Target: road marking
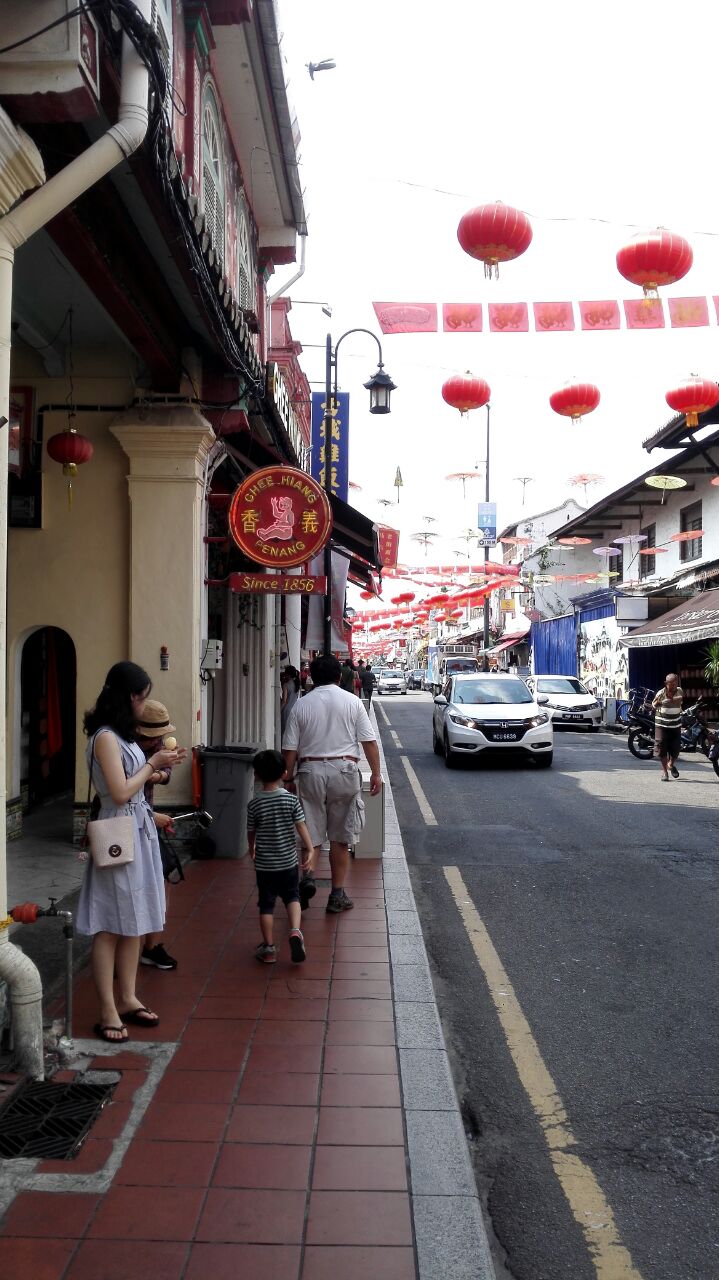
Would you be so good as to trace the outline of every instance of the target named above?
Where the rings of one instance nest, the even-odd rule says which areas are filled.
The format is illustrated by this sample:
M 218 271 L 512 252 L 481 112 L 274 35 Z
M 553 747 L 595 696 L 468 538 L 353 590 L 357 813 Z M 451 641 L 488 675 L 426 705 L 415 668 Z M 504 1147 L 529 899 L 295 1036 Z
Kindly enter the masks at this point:
M 389 731 L 395 746 L 400 749 L 402 748 L 402 744 L 396 731 L 391 727 Z
M 425 795 L 415 772 L 406 756 L 401 756 L 400 758 L 408 778 L 411 787 L 421 812 L 426 824 L 430 826 L 437 826 L 437 820 Z
M 386 725 L 390 726 L 390 721 L 383 706 L 381 702 L 375 701 L 376 708 L 381 714 L 383 718 Z
M 458 868 L 445 866 L 444 873 L 478 961 L 484 973 L 517 1073 L 543 1129 L 553 1166 L 571 1210 L 583 1233 L 598 1280 L 642 1280 L 627 1249 L 621 1242 L 611 1209 L 592 1171 L 571 1149 L 577 1144 L 555 1083 L 549 1072 L 493 943 L 472 901 Z

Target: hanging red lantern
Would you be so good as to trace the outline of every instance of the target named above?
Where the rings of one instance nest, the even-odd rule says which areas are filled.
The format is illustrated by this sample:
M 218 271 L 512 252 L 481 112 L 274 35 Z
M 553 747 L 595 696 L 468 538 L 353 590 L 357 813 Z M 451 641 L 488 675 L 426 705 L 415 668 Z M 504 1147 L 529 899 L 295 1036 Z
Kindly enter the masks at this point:
M 657 298 L 659 286 L 675 283 L 687 274 L 693 264 L 693 253 L 690 245 L 685 239 L 661 228 L 636 238 L 619 250 L 616 256 L 617 269 L 627 280 L 642 287 L 646 298 Z
M 94 450 L 93 446 L 89 439 L 78 433 L 74 426 L 69 425 L 65 430 L 51 437 L 47 442 L 47 452 L 52 460 L 62 465 L 64 474 L 68 479 L 68 506 L 72 508 L 72 479 L 77 474 L 78 466 L 82 465 L 92 458 Z M 74 415 L 70 415 L 70 425 Z
M 532 227 L 524 212 L 498 202 L 476 207 L 464 215 L 459 222 L 457 233 L 460 245 L 468 255 L 483 262 L 485 278 L 498 277 L 500 263 L 515 259 L 526 251 L 532 241 Z
M 569 417 L 575 423 L 580 422 L 582 417 L 596 409 L 600 401 L 600 392 L 595 385 L 588 383 L 571 383 L 551 395 L 549 399 L 550 405 L 554 412 L 560 415 Z
M 667 392 L 665 398 L 670 407 L 686 416 L 686 427 L 691 428 L 697 427 L 699 420 L 698 415 L 706 412 L 719 403 L 719 386 L 716 382 L 694 376 Z
M 484 379 L 475 377 L 468 371 L 462 375 L 454 375 L 445 382 L 442 387 L 442 397 L 450 406 L 459 410 L 461 416 L 465 417 L 470 410 L 477 409 L 486 405 L 490 398 L 490 387 Z
M 370 600 L 376 598 L 374 592 L 370 591 L 360 591 L 360 598 L 364 600 Z

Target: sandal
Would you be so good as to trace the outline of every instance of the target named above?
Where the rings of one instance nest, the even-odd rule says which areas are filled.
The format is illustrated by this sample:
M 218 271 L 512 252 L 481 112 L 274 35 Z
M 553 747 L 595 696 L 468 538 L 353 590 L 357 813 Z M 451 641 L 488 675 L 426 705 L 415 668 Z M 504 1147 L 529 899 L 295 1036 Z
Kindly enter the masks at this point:
M 93 1029 L 95 1035 L 102 1040 L 109 1044 L 120 1044 L 124 1043 L 129 1039 L 127 1029 L 124 1025 L 119 1026 L 107 1025 L 96 1023 Z M 112 1036 L 108 1034 L 109 1032 L 120 1033 L 119 1035 Z
M 137 1008 L 123 1013 L 121 1015 L 125 1022 L 136 1026 L 154 1029 L 159 1025 L 159 1016 L 143 1006 L 138 1006 Z

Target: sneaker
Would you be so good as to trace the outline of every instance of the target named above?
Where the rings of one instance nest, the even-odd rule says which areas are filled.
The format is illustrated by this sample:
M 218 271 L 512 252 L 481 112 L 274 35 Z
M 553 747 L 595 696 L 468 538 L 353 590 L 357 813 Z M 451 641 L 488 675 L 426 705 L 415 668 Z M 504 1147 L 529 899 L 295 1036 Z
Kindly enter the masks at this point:
M 679 776 L 679 772 L 676 766 L 672 765 L 670 769 L 671 774 L 673 779 L 677 779 Z
M 255 951 L 255 957 L 264 964 L 272 964 L 276 963 L 277 957 L 277 948 L 272 944 L 267 944 L 263 942 L 258 945 Z
M 343 888 L 330 893 L 326 907 L 326 912 L 338 914 L 344 911 L 351 910 L 354 906 L 354 902 L 349 899 Z
M 316 895 L 316 885 L 314 877 L 312 873 L 308 871 L 301 879 L 299 885 L 299 891 L 300 903 L 302 911 L 307 910 L 310 900 Z
M 162 944 L 158 944 L 151 948 L 143 947 L 141 958 L 141 964 L 155 967 L 160 970 L 170 971 L 176 969 L 178 964 L 177 960 L 169 955 Z
M 289 941 L 292 963 L 299 963 L 304 962 L 306 958 L 306 954 L 303 935 L 300 930 L 293 930 L 289 936 Z

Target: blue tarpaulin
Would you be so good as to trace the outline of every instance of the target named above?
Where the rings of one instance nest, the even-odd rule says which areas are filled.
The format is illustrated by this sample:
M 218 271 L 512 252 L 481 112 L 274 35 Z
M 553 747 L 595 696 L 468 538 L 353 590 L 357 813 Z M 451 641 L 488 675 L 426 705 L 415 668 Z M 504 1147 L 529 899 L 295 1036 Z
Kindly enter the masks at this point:
M 531 634 L 534 674 L 552 674 L 577 675 L 576 623 L 574 614 L 532 624 Z

